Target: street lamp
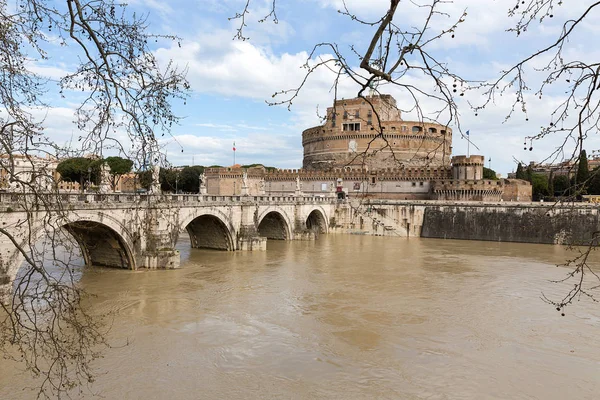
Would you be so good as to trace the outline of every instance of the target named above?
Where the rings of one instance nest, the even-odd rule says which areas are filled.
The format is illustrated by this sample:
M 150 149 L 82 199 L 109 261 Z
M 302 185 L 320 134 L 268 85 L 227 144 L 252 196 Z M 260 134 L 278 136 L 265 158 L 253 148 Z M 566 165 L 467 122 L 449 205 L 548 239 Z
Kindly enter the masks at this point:
M 176 175 L 176 194 L 178 194 L 178 175 Z

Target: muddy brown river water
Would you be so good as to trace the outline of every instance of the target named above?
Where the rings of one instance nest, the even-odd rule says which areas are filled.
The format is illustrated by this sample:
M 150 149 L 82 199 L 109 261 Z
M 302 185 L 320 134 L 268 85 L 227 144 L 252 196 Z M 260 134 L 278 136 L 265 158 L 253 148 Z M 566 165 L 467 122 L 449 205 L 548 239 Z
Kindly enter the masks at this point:
M 540 299 L 541 292 L 558 298 L 568 287 L 547 281 L 563 277 L 567 270 L 555 267 L 569 256 L 560 246 L 343 235 L 323 235 L 315 242 L 269 242 L 267 252 L 225 252 L 191 249 L 183 240 L 181 270 L 133 271 L 92 268 L 83 270 L 81 285 L 96 295 L 93 306 L 96 312 L 114 311 L 115 317 L 109 339 L 115 347 L 104 352 L 104 357 L 93 364 L 99 374 L 91 390 L 107 399 L 600 399 L 600 305 L 585 299 L 570 308 L 564 318 Z M 29 399 L 35 394 L 22 388 L 33 383 L 10 363 L 0 360 L 0 399 Z

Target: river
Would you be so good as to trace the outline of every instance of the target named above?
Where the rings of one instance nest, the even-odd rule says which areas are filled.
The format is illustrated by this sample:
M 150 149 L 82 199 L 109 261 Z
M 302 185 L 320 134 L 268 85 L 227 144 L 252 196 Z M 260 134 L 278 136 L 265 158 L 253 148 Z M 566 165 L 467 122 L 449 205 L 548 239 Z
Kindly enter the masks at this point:
M 564 317 L 540 299 L 541 291 L 557 299 L 568 287 L 547 281 L 564 277 L 567 269 L 555 266 L 570 255 L 561 246 L 348 235 L 322 235 L 317 241 L 295 242 L 269 241 L 267 252 L 226 252 L 191 249 L 185 239 L 178 244 L 182 254 L 181 270 L 133 271 L 86 267 L 79 283 L 95 295 L 93 311 L 116 313 L 108 339 L 115 346 L 93 365 L 99 374 L 91 389 L 106 399 L 597 399 L 600 395 L 600 304 L 584 300 L 567 309 Z M 14 365 L 0 359 L 0 399 L 31 399 L 35 394 L 21 388 L 32 381 L 14 371 Z

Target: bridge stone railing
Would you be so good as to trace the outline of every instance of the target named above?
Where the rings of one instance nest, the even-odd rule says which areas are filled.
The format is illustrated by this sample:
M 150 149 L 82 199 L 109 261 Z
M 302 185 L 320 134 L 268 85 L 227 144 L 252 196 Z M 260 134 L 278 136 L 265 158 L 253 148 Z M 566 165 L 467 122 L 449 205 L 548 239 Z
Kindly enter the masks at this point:
M 292 203 L 331 204 L 337 202 L 335 198 L 312 196 L 272 196 L 268 195 L 254 196 L 233 196 L 189 194 L 163 194 L 159 195 L 130 193 L 112 193 L 108 194 L 86 193 L 19 193 L 1 192 L 0 197 L 0 205 L 9 206 L 27 204 L 50 204 L 63 203 L 85 207 L 84 204 L 109 203 L 163 203 L 168 204 L 177 203 L 183 206 L 206 204 L 212 204 L 259 203 Z

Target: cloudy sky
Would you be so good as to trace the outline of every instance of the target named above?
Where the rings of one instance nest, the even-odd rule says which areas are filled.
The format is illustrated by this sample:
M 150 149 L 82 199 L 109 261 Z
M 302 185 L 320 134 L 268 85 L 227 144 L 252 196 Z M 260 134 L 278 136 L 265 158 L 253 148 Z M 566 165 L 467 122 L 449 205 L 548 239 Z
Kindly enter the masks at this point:
M 192 86 L 191 98 L 184 104 L 176 104 L 176 112 L 185 117 L 164 144 L 172 164 L 231 165 L 233 161 L 232 143 L 236 143 L 236 161 L 240 163 L 261 163 L 282 168 L 299 168 L 302 163 L 301 133 L 305 129 L 319 124 L 318 112 L 331 105 L 335 94 L 331 91 L 334 76 L 324 68 L 311 76 L 289 110 L 284 106 L 268 106 L 274 92 L 298 87 L 307 71 L 302 67 L 314 45 L 323 42 L 335 42 L 353 67 L 360 62 L 349 46 L 364 52 L 375 28 L 360 25 L 338 12 L 342 4 L 340 0 L 277 0 L 278 23 L 258 21 L 268 13 L 272 0 L 252 0 L 245 33 L 250 39 L 245 41 L 233 40 L 240 21 L 228 19 L 244 8 L 246 0 L 129 0 L 130 7 L 137 12 L 148 13 L 149 30 L 158 33 L 179 35 L 183 40 L 180 48 L 175 42 L 153 49 L 163 65 L 170 59 L 188 69 L 188 78 Z M 446 37 L 432 44 L 428 49 L 436 58 L 445 62 L 450 69 L 466 79 L 484 81 L 497 78 L 501 70 L 554 41 L 564 21 L 577 15 L 591 2 L 584 0 L 572 1 L 566 6 L 557 6 L 551 18 L 535 24 L 520 38 L 507 31 L 517 20 L 508 17 L 508 10 L 516 4 L 516 0 L 456 0 L 443 4 L 433 26 L 440 31 L 449 27 L 466 11 L 467 15 L 456 31 L 454 38 Z M 466 103 L 480 104 L 484 101 L 479 93 L 471 92 L 458 99 L 461 131 L 469 130 L 471 139 L 478 150 L 471 146 L 471 153 L 483 154 L 494 169 L 503 174 L 515 170 L 514 159 L 542 161 L 561 141 L 560 137 L 552 137 L 533 144 L 533 151 L 524 150 L 524 137 L 534 135 L 551 120 L 550 108 L 559 104 L 564 95 L 564 88 L 556 87 L 545 92 L 541 100 L 534 95 L 536 74 L 532 68 L 527 115 L 518 110 L 505 122 L 515 95 L 510 91 L 476 115 Z M 47 133 L 60 141 L 76 135 L 71 112 L 74 105 L 56 100 L 46 117 Z M 568 53 L 574 58 L 592 56 L 598 51 L 592 40 L 600 28 L 600 16 L 592 13 L 569 44 Z M 389 2 L 385 0 L 347 0 L 348 9 L 364 20 L 375 20 L 384 13 Z M 66 52 L 34 65 L 40 74 L 56 79 L 75 62 Z M 402 1 L 396 19 L 398 25 L 408 27 L 422 25 L 423 10 L 410 2 Z M 380 87 L 380 91 L 393 94 L 402 109 L 410 108 L 412 100 L 396 88 Z M 467 141 L 461 137 L 458 126 L 454 126 L 453 154 L 466 154 Z M 348 79 L 341 79 L 338 97 L 354 97 L 359 89 Z M 406 76 L 408 83 L 426 87 L 429 83 L 416 74 Z M 600 147 L 593 138 L 588 151 Z M 437 106 L 424 101 L 423 108 Z

